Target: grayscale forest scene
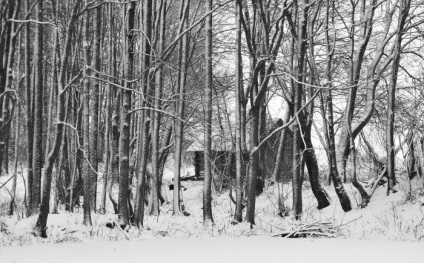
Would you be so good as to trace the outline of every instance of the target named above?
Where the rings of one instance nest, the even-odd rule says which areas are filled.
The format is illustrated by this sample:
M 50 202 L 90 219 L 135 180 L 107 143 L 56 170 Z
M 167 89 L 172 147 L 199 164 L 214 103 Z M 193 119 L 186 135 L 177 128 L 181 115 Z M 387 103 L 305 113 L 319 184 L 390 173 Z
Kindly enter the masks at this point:
M 424 242 L 424 0 L 0 0 L 0 262 L 185 262 L 423 262 Z

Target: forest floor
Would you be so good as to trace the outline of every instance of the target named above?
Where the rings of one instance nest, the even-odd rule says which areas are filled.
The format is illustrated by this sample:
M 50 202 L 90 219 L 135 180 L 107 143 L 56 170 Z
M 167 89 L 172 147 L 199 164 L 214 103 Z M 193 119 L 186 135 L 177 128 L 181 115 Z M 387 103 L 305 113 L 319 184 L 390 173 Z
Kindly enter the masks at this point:
M 92 213 L 93 224 L 90 228 L 82 225 L 82 210 L 71 214 L 64 211 L 49 215 L 48 222 L 47 239 L 37 238 L 31 234 L 31 228 L 35 225 L 36 216 L 20 219 L 16 216 L 0 216 L 0 262 L 77 262 L 134 262 L 142 260 L 160 262 L 267 262 L 272 260 L 281 261 L 299 258 L 304 262 L 311 260 L 318 262 L 355 262 L 366 259 L 362 262 L 421 262 L 424 245 L 424 201 L 421 178 L 411 183 L 402 180 L 398 192 L 387 197 L 384 186 L 378 187 L 368 206 L 364 210 L 357 207 L 360 200 L 359 195 L 351 184 L 345 184 L 354 208 L 348 213 L 343 212 L 332 186 L 326 187 L 332 199 L 331 206 L 321 210 L 316 210 L 316 202 L 306 182 L 303 191 L 303 201 L 304 213 L 300 221 L 293 220 L 292 216 L 282 217 L 277 214 L 277 185 L 267 187 L 257 199 L 255 224 L 252 228 L 246 223 L 232 225 L 234 207 L 227 192 L 213 194 L 213 213 L 215 224 L 213 229 L 205 230 L 202 225 L 202 182 L 194 181 L 182 182 L 187 189 L 184 193 L 184 198 L 186 209 L 190 216 L 172 217 L 172 203 L 163 206 L 159 217 L 146 216 L 143 230 L 132 227 L 127 231 L 122 231 L 118 228 L 111 229 L 106 227 L 106 223 L 117 221 L 117 216 L 111 213 L 103 215 Z M 0 211 L 3 215 L 7 210 L 9 194 L 3 187 L 0 191 Z M 312 236 L 322 238 L 282 238 L 281 234 L 294 233 L 305 229 Z M 290 206 L 291 198 L 290 185 L 284 185 L 285 203 Z M 172 191 L 164 191 L 168 200 L 172 201 Z M 23 188 L 18 189 L 18 195 L 23 196 Z M 2 177 L 0 184 L 8 178 Z

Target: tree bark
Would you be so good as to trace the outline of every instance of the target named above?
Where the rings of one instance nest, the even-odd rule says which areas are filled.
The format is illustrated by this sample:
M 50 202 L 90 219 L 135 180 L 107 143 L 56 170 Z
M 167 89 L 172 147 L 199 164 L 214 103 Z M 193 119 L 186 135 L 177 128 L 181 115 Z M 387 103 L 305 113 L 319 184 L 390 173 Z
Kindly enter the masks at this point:
M 250 153 L 249 158 L 249 165 L 247 179 L 247 197 L 246 216 L 246 220 L 252 225 L 256 224 L 254 219 L 255 215 L 256 191 L 256 181 L 259 168 L 259 153 Z M 252 107 L 250 111 L 250 118 L 251 116 L 250 125 L 250 130 L 251 134 L 250 139 L 250 144 L 252 148 L 258 146 L 259 142 L 259 107 Z
M 307 22 L 308 14 L 308 9 L 309 0 L 303 0 L 300 4 L 299 22 L 298 29 L 298 45 L 297 50 L 298 52 L 296 68 L 295 67 L 297 81 L 294 87 L 294 114 L 297 119 L 294 123 L 293 128 L 293 161 L 292 168 L 293 172 L 292 176 L 293 200 L 293 211 L 296 219 L 300 219 L 302 212 L 302 182 L 301 166 L 302 162 L 301 141 L 301 122 L 303 118 L 303 113 L 299 112 L 302 106 L 302 99 L 304 91 L 303 92 L 304 87 L 302 83 L 304 83 L 304 65 L 306 53 Z
M 13 171 L 14 176 L 12 184 L 11 195 L 11 199 L 9 207 L 9 211 L 8 213 L 9 215 L 13 215 L 16 204 L 15 202 L 16 196 L 17 176 L 18 177 L 17 171 L 19 152 L 19 144 L 20 128 L 21 124 L 20 119 L 20 107 L 18 104 L 16 113 L 15 132 L 15 147 L 14 152 L 15 152 L 13 168 L 14 172 Z
M 39 208 L 41 192 L 41 180 L 43 160 L 42 161 L 43 151 L 43 120 L 42 116 L 43 112 L 43 40 L 43 25 L 39 23 L 36 24 L 35 45 L 34 53 L 35 59 L 34 65 L 35 69 L 35 76 L 36 82 L 34 92 L 34 133 L 33 160 L 33 198 L 32 202 L 31 213 L 37 212 Z M 39 21 L 43 21 L 43 0 L 40 0 L 37 5 L 36 13 L 37 13 L 36 19 Z
M 131 93 L 132 86 L 130 80 L 132 79 L 134 71 L 134 41 L 135 35 L 134 29 L 135 19 L 135 13 L 136 3 L 132 1 L 129 5 L 128 14 L 127 37 L 127 65 L 125 75 L 126 80 L 125 85 L 126 89 L 122 91 L 123 96 L 122 100 L 121 117 L 121 125 L 119 153 L 120 153 L 120 161 L 119 165 L 120 169 L 119 178 L 119 187 L 118 210 L 119 210 L 118 219 L 119 226 L 123 229 L 129 224 L 128 197 L 129 183 L 129 156 L 131 117 L 131 112 L 132 91 Z
M 89 157 L 90 151 L 90 107 L 90 89 L 91 85 L 89 76 L 91 73 L 91 69 L 86 69 L 85 73 L 86 75 L 83 85 L 83 125 L 82 123 L 83 131 L 83 137 L 84 135 L 83 144 L 83 198 L 84 196 L 83 207 L 84 219 L 83 221 L 84 225 L 90 226 L 92 225 L 91 216 L 91 212 L 92 182 L 90 156 Z M 90 43 L 90 12 L 87 11 L 85 21 L 85 48 L 85 62 L 86 66 L 91 66 Z
M 153 120 L 152 143 L 152 180 L 151 199 L 152 201 L 150 214 L 158 217 L 159 213 L 160 179 L 159 163 L 160 147 L 159 137 L 160 139 L 160 128 L 161 118 L 162 113 L 160 113 L 162 103 L 161 102 L 162 98 L 163 82 L 163 64 L 159 64 L 155 76 L 155 90 L 154 105 Z M 158 31 L 159 38 L 157 42 L 157 54 L 162 54 L 164 50 L 165 42 L 165 24 L 166 14 L 165 10 L 167 5 L 167 0 L 159 0 L 160 5 L 157 6 L 158 20 Z
M 327 89 L 325 99 L 327 111 L 326 114 L 326 121 L 325 121 L 327 125 L 326 130 L 327 132 L 326 137 L 328 138 L 329 158 L 329 162 L 330 176 L 341 204 L 342 208 L 345 212 L 352 210 L 350 200 L 344 188 L 338 169 L 337 165 L 336 152 L 335 140 L 334 121 L 333 115 L 332 86 L 332 72 L 333 70 L 332 65 L 334 53 L 334 48 L 335 47 L 331 46 L 329 34 L 330 7 L 328 4 L 326 12 L 325 25 L 326 31 L 325 36 L 327 57 L 326 55 L 326 73 Z M 334 13 L 331 18 L 334 24 Z M 335 12 L 333 3 L 332 7 L 332 11 Z
M 30 23 L 25 24 L 25 78 L 26 100 L 26 114 L 27 136 L 27 141 L 28 145 L 26 150 L 28 163 L 27 164 L 27 186 L 28 202 L 27 207 L 30 209 L 27 209 L 27 216 L 30 216 L 32 214 L 33 200 L 34 200 L 33 193 L 33 133 L 33 116 L 32 107 L 31 82 L 31 66 L 30 62 L 31 56 Z M 26 0 L 25 3 L 26 8 L 26 12 L 29 12 L 30 8 L 29 0 Z
M 140 161 L 139 170 L 137 180 L 137 189 L 135 202 L 134 223 L 139 228 L 143 226 L 144 214 L 144 198 L 145 192 L 144 190 L 145 186 L 148 149 L 149 143 L 148 138 L 150 127 L 149 111 L 143 110 L 140 116 L 140 132 L 141 140 L 139 138 L 138 143 Z M 143 67 L 142 86 L 141 90 L 143 94 L 147 94 L 148 86 L 150 75 L 149 73 L 150 65 L 152 27 L 152 0 L 145 0 L 143 8 L 144 12 L 143 17 L 143 24 L 145 37 L 143 41 L 143 50 L 144 54 L 143 59 Z M 146 101 L 142 98 L 141 106 L 146 106 Z
M 17 7 L 15 1 L 9 1 L 3 5 L 0 10 L 4 16 L 1 20 L 0 25 L 0 34 L 0 49 L 2 52 L 0 56 L 0 95 L 1 93 L 0 102 L 0 177 L 3 172 L 7 172 L 8 144 L 10 128 L 9 105 L 9 94 L 5 92 L 11 89 L 7 87 L 11 85 L 12 75 L 12 68 L 9 66 L 13 65 L 14 54 L 16 34 L 15 31 L 16 24 L 9 21 L 10 18 L 16 18 L 20 1 L 17 1 Z
M 68 60 L 71 50 L 71 45 L 78 13 L 81 0 L 78 0 L 74 6 L 72 16 L 67 27 L 67 34 L 65 42 L 65 50 L 62 61 L 60 72 L 58 94 L 58 99 L 57 120 L 55 136 L 52 148 L 47 158 L 46 162 L 45 175 L 43 183 L 43 193 L 40 208 L 40 213 L 34 228 L 34 233 L 36 236 L 47 237 L 46 232 L 46 227 L 49 210 L 50 194 L 53 166 L 53 165 L 57 158 L 62 140 L 63 130 L 63 123 L 65 119 L 65 102 L 66 98 L 65 87 L 65 77 L 67 72 Z
M 112 106 L 111 99 L 111 91 L 114 87 L 110 84 L 105 88 L 106 112 L 105 124 L 104 145 L 104 164 L 103 185 L 100 207 L 99 209 L 100 213 L 106 213 L 106 198 L 108 186 L 110 184 L 109 179 L 111 180 L 110 176 L 110 169 L 111 143 L 110 145 L 111 133 L 111 121 L 110 123 Z M 109 29 L 108 33 L 109 41 L 109 75 L 113 76 L 114 73 L 112 68 L 114 67 L 114 56 L 113 27 L 112 29 L 113 21 L 113 4 L 109 4 Z M 113 82 L 113 79 L 108 80 Z
M 241 43 L 242 39 L 241 32 L 241 18 L 242 6 L 239 0 L 234 0 L 235 8 L 236 30 L 236 56 L 235 67 L 236 65 L 235 79 L 236 113 L 235 111 L 236 126 L 235 130 L 236 158 L 236 204 L 234 216 L 234 222 L 242 222 L 243 198 L 243 170 L 244 162 L 242 158 L 242 139 L 241 130 L 243 129 L 242 124 L 242 120 L 243 96 L 244 94 L 243 85 Z
M 189 42 L 188 34 L 182 37 L 179 50 L 179 70 L 177 94 L 176 108 L 177 118 L 174 122 L 175 130 L 174 129 L 175 137 L 174 135 L 175 145 L 174 172 L 173 206 L 173 215 L 181 215 L 180 192 L 180 180 L 181 166 L 182 144 L 184 137 L 184 123 L 177 119 L 184 119 L 186 78 L 188 63 L 188 40 Z M 180 6 L 180 23 L 184 24 L 184 30 L 188 29 L 188 12 L 190 4 L 190 0 L 182 0 Z
M 322 209 L 330 205 L 330 199 L 320 180 L 319 173 L 319 169 L 315 151 L 313 147 L 311 136 L 311 127 L 305 129 L 305 134 L 303 138 L 305 143 L 305 147 L 304 151 L 303 156 L 308 172 L 312 191 L 318 203 L 317 209 Z
M 408 15 L 411 3 L 411 0 L 401 0 L 400 9 L 400 19 L 398 25 L 396 37 L 395 42 L 392 67 L 388 91 L 389 95 L 388 102 L 389 102 L 387 116 L 388 120 L 386 130 L 386 136 L 387 166 L 387 176 L 388 180 L 387 191 L 387 196 L 392 192 L 396 192 L 395 187 L 396 183 L 395 166 L 394 143 L 393 135 L 394 131 L 394 124 L 395 102 L 396 90 L 398 73 L 400 65 L 401 53 L 401 48 L 403 33 L 404 35 L 403 29 L 405 25 L 406 19 Z
M 91 195 L 90 199 L 91 203 L 91 207 L 96 210 L 97 199 L 97 195 L 98 153 L 98 138 L 99 122 L 98 124 L 99 116 L 99 102 L 100 84 L 100 80 L 94 79 L 93 87 L 90 92 L 90 115 L 91 119 L 90 123 L 89 150 L 89 158 L 91 165 L 91 190 Z M 94 9 L 94 38 L 93 43 L 94 53 L 93 51 L 94 70 L 92 73 L 95 78 L 99 78 L 99 73 L 101 69 L 101 54 L 100 50 L 101 40 L 101 25 L 102 7 L 101 5 Z M 101 3 L 104 1 L 98 1 Z
M 211 150 L 212 142 L 212 92 L 213 88 L 212 73 L 212 13 L 206 17 L 205 32 L 206 32 L 205 47 L 206 76 L 205 95 L 205 104 L 204 108 L 205 112 L 204 135 L 205 150 L 204 157 L 205 164 L 204 167 L 204 177 L 203 200 L 203 225 L 206 227 L 210 227 L 214 225 L 212 213 L 212 198 L 211 194 L 212 182 L 212 148 Z M 207 0 L 205 3 L 206 13 L 211 12 L 213 0 Z

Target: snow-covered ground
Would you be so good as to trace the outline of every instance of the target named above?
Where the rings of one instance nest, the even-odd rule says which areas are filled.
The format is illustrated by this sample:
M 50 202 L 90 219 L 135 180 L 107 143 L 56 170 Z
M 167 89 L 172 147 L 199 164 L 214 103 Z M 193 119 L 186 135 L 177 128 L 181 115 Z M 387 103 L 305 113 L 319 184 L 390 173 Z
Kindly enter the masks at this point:
M 14 262 L 18 263 L 27 262 L 59 263 L 93 262 L 112 263 L 141 262 L 182 262 L 186 263 L 193 262 L 200 262 L 204 263 L 213 262 L 241 262 L 245 263 L 252 262 L 323 262 L 327 263 L 336 262 L 351 263 L 366 262 L 414 262 L 418 263 L 423 261 L 423 243 L 398 242 L 390 241 L 371 241 L 328 239 L 286 239 L 265 237 L 219 238 L 179 239 L 162 239 L 135 241 L 101 242 L 90 241 L 82 243 L 62 244 L 39 244 L 31 246 L 0 248 L 0 262 L 5 263 Z
M 257 199 L 255 226 L 251 227 L 246 223 L 231 225 L 234 207 L 227 193 L 213 193 L 213 212 L 215 227 L 211 230 L 205 230 L 202 225 L 202 182 L 185 181 L 184 202 L 190 217 L 172 217 L 172 204 L 163 205 L 159 218 L 146 216 L 143 231 L 131 227 L 128 232 L 104 227 L 107 222 L 116 221 L 116 215 L 112 214 L 110 209 L 106 215 L 93 214 L 93 227 L 82 226 L 82 211 L 71 214 L 63 212 L 48 217 L 48 239 L 36 238 L 30 233 L 37 217 L 19 219 L 6 216 L 0 217 L 0 262 L 133 262 L 144 260 L 148 262 L 253 262 L 285 261 L 289 260 L 323 262 L 422 262 L 422 252 L 424 248 L 424 213 L 421 178 L 411 184 L 420 187 L 412 189 L 412 197 L 407 198 L 409 190 L 408 182 L 403 182 L 398 193 L 387 196 L 384 187 L 378 187 L 366 209 L 358 209 L 359 195 L 350 184 L 344 185 L 352 200 L 353 210 L 347 213 L 343 212 L 332 186 L 326 188 L 332 199 L 332 205 L 322 210 L 316 210 L 316 202 L 306 182 L 303 193 L 304 214 L 301 221 L 296 221 L 290 216 L 284 218 L 277 215 L 277 186 L 271 186 Z M 288 239 L 272 236 L 299 228 L 310 223 L 327 224 L 335 234 L 335 238 L 295 239 Z M 9 195 L 4 188 L 0 190 L 0 208 L 6 209 Z M 291 196 L 290 185 L 285 185 L 283 191 L 286 197 L 286 205 L 291 206 Z M 21 203 L 24 191 L 21 185 L 23 179 L 19 179 L 18 196 Z M 172 192 L 164 188 L 164 193 L 168 201 L 172 201 Z M 3 176 L 0 183 L 8 179 Z

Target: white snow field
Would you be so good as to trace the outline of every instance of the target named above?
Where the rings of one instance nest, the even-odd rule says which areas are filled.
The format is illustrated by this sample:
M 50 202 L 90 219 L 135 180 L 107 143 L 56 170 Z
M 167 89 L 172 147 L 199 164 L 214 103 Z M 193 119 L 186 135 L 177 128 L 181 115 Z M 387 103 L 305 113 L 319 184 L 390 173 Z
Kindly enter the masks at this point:
M 90 228 L 82 224 L 82 210 L 72 214 L 65 211 L 49 215 L 47 233 L 49 238 L 43 239 L 34 237 L 30 232 L 36 221 L 36 216 L 17 220 L 17 216 L 0 216 L 0 263 L 13 262 L 148 262 L 319 262 L 376 262 L 424 262 L 424 198 L 422 194 L 422 180 L 410 184 L 421 188 L 411 189 L 404 183 L 397 193 L 387 196 L 385 186 L 378 187 L 368 206 L 364 210 L 357 207 L 360 200 L 359 195 L 351 184 L 345 185 L 354 209 L 347 213 L 343 212 L 332 186 L 326 188 L 332 200 L 331 205 L 323 210 L 316 210 L 316 202 L 306 182 L 303 191 L 303 202 L 304 212 L 301 221 L 294 220 L 292 216 L 283 217 L 277 216 L 277 186 L 268 187 L 257 199 L 255 224 L 252 229 L 248 223 L 232 225 L 234 206 L 228 197 L 228 191 L 221 194 L 213 192 L 213 212 L 215 227 L 210 230 L 204 230 L 202 223 L 202 182 L 185 181 L 184 202 L 190 216 L 172 217 L 172 204 L 167 204 L 161 207 L 160 217 L 145 216 L 144 229 L 140 230 L 132 226 L 126 233 L 116 228 L 110 229 L 105 226 L 107 222 L 116 221 L 117 217 L 110 208 L 106 215 L 92 214 L 93 224 Z M 272 237 L 281 233 L 298 229 L 308 224 L 322 224 L 330 227 L 333 238 L 292 238 Z M 9 194 L 3 188 L 0 192 L 0 199 L 3 209 L 7 208 Z M 284 185 L 285 204 L 291 207 L 291 196 L 290 185 Z M 172 202 L 172 191 L 164 190 L 167 199 Z M 18 187 L 18 194 L 23 195 L 24 190 Z M 0 182 L 8 178 L 2 177 Z
M 14 262 L 18 263 L 27 262 L 57 263 L 96 262 L 111 262 L 115 263 L 138 262 L 166 263 L 175 262 L 200 262 L 204 263 L 215 262 L 241 262 L 245 263 L 252 262 L 321 262 L 330 263 L 334 262 L 349 263 L 411 262 L 423 262 L 424 243 L 381 241 L 348 240 L 340 239 L 288 239 L 265 237 L 217 238 L 179 239 L 161 239 L 138 241 L 122 241 L 114 242 L 90 241 L 82 243 L 62 244 L 39 244 L 30 246 L 0 247 L 0 262 L 5 263 Z

